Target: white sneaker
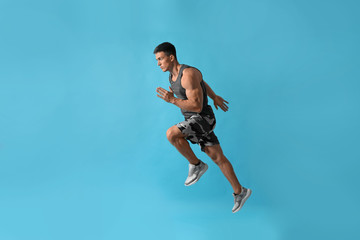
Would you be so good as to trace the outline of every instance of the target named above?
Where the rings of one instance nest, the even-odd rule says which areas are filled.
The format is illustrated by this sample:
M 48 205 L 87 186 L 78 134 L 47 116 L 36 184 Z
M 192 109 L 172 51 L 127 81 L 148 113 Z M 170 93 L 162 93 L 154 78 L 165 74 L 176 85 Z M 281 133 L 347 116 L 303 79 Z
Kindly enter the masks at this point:
M 188 176 L 185 182 L 185 186 L 189 186 L 197 182 L 203 174 L 207 171 L 208 167 L 209 166 L 205 163 L 201 161 L 200 160 L 200 164 L 196 166 L 197 165 L 189 164 L 189 171 Z
M 245 202 L 250 196 L 252 192 L 251 189 L 248 189 L 244 187 L 242 187 L 242 189 L 241 193 L 237 195 L 234 193 L 233 192 L 234 200 L 234 206 L 232 210 L 233 214 L 234 213 L 238 211 L 239 211 Z

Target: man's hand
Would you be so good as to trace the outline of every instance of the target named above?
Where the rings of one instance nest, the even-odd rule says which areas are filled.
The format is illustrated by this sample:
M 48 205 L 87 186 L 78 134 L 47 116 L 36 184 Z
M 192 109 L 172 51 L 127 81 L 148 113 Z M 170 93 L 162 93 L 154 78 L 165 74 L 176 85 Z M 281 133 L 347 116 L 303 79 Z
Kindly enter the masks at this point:
M 216 95 L 214 99 L 213 98 L 215 108 L 218 109 L 218 105 L 224 112 L 228 111 L 228 107 L 225 103 L 229 104 L 227 103 L 229 102 L 225 101 L 222 97 Z
M 167 102 L 173 103 L 171 102 L 175 99 L 174 94 L 171 88 L 169 87 L 170 92 L 160 87 L 159 86 L 156 90 L 158 94 L 157 96 L 161 98 Z

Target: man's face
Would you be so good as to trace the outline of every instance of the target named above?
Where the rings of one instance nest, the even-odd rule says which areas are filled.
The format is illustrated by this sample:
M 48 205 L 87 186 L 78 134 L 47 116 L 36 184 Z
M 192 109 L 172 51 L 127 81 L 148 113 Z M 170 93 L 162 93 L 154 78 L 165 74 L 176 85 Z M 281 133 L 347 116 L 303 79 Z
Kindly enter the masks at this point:
M 172 64 L 172 55 L 170 56 L 168 56 L 164 53 L 166 52 L 157 52 L 155 55 L 156 59 L 158 63 L 157 65 L 161 68 L 163 72 L 169 71 Z

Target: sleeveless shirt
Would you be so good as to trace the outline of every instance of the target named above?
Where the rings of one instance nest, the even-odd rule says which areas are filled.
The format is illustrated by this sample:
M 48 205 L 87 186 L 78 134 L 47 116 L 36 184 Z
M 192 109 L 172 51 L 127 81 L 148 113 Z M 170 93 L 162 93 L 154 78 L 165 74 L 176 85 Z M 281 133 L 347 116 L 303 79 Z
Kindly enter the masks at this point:
M 185 118 L 187 119 L 193 115 L 198 114 L 202 116 L 207 115 L 214 116 L 213 110 L 212 109 L 210 105 L 208 105 L 208 101 L 206 87 L 204 82 L 202 78 L 200 84 L 202 89 L 203 95 L 203 103 L 202 110 L 200 113 L 188 111 L 183 109 L 181 109 L 181 111 Z M 186 94 L 186 90 L 181 86 L 181 79 L 183 74 L 183 70 L 187 68 L 193 68 L 193 67 L 183 64 L 182 64 L 177 78 L 176 81 L 172 81 L 172 74 L 170 73 L 169 77 L 169 81 L 171 85 L 171 88 L 176 96 L 181 99 L 183 100 L 187 100 Z

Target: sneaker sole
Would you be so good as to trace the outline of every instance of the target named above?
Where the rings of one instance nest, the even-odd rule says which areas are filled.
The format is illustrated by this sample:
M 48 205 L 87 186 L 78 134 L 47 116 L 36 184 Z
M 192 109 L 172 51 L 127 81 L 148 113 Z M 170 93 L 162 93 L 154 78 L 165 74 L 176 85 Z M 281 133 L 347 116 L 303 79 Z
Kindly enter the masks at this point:
M 201 176 L 208 170 L 208 165 L 205 163 L 204 162 L 205 166 L 204 170 L 199 173 L 198 178 L 197 178 L 193 181 L 187 184 L 183 184 L 186 186 L 189 186 L 194 184 L 195 183 L 200 180 Z
M 252 192 L 251 188 L 250 190 L 249 188 L 248 191 L 245 197 L 244 198 L 244 199 L 238 208 L 234 211 L 232 212 L 234 213 L 238 212 L 242 207 L 247 200 L 250 196 Z

